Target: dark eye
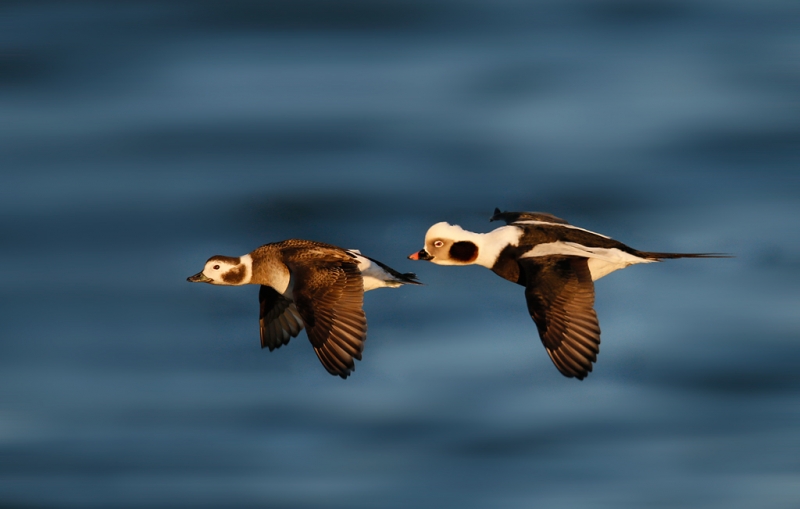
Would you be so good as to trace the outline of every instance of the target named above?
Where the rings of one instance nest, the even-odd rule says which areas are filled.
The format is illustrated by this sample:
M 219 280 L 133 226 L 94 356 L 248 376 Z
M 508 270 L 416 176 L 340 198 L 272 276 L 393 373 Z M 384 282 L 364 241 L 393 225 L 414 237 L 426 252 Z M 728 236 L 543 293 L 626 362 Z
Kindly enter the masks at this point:
M 218 265 L 214 265 L 213 268 L 215 270 L 219 270 L 220 266 Z
M 434 247 L 439 248 L 443 246 L 443 241 L 439 240 L 437 240 L 433 243 Z

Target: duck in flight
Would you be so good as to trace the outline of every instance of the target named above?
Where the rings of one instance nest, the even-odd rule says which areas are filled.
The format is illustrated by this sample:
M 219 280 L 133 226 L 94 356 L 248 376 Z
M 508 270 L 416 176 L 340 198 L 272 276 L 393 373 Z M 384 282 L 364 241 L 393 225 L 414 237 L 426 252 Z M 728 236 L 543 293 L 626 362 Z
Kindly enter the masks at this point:
M 401 273 L 374 259 L 364 256 L 357 250 L 349 250 L 314 241 L 292 239 L 262 246 L 248 254 L 239 257 L 213 256 L 206 263 L 202 272 L 188 278 L 188 282 L 199 282 L 217 285 L 234 285 L 255 284 L 259 285 L 261 347 L 271 351 L 286 344 L 304 328 L 317 356 L 327 371 L 344 379 L 355 369 L 354 359 L 361 360 L 367 329 L 367 322 L 363 307 L 363 292 L 382 287 L 397 287 L 407 284 L 421 284 L 413 273 Z
M 688 253 L 667 253 L 640 251 L 608 237 L 570 224 L 566 221 L 550 214 L 534 212 L 503 212 L 496 209 L 490 221 L 503 220 L 507 224 L 488 233 L 474 233 L 444 222 L 433 224 L 426 233 L 424 247 L 407 258 L 414 260 L 426 260 L 439 265 L 480 265 L 488 268 L 501 277 L 524 287 L 528 310 L 537 327 L 539 335 L 550 358 L 563 375 L 583 380 L 591 371 L 599 353 L 600 329 L 594 307 L 594 281 L 612 272 L 634 264 L 649 263 L 678 258 L 721 258 L 727 255 Z

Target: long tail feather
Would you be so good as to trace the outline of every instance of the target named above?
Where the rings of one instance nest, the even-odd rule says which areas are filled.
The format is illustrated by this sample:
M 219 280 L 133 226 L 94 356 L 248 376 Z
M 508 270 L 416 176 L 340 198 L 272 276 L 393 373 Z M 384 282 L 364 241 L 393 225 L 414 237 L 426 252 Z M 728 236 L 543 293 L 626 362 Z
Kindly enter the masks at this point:
M 735 258 L 731 255 L 722 253 L 667 253 L 651 252 L 637 251 L 637 255 L 641 257 L 653 260 L 655 260 L 685 258 Z

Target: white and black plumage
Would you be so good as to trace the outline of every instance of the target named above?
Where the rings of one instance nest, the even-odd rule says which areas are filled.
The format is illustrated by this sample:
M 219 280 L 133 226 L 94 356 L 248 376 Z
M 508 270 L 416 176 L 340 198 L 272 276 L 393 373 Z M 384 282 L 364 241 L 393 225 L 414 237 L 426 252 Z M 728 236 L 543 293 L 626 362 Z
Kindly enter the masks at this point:
M 256 284 L 261 285 L 259 294 L 261 346 L 273 350 L 286 344 L 304 328 L 320 361 L 329 373 L 345 378 L 355 369 L 354 359 L 361 360 L 367 329 L 366 317 L 362 307 L 364 291 L 382 287 L 398 287 L 405 284 L 420 284 L 413 273 L 401 273 L 374 259 L 364 256 L 358 250 L 347 250 L 332 245 L 306 240 L 291 239 L 262 246 L 248 254 L 240 257 L 214 256 L 207 261 L 202 272 L 188 278 L 188 282 L 203 282 L 218 285 L 233 285 Z
M 412 260 L 427 260 L 440 265 L 481 265 L 510 281 L 524 286 L 528 310 L 537 327 L 541 339 L 551 359 L 562 374 L 582 380 L 590 372 L 599 352 L 600 329 L 594 308 L 594 281 L 614 271 L 634 264 L 655 262 L 673 258 L 710 258 L 727 256 L 712 254 L 663 253 L 639 251 L 606 236 L 576 227 L 553 215 L 533 212 L 504 212 L 496 208 L 491 220 L 505 220 L 507 225 L 484 234 L 469 232 L 456 225 L 441 222 L 430 227 L 425 238 L 425 248 L 409 256 Z

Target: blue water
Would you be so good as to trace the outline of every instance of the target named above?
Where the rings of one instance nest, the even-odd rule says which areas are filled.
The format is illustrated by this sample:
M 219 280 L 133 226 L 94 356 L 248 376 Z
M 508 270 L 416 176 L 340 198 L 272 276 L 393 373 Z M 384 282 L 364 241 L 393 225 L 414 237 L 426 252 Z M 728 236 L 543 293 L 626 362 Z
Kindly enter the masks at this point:
M 800 5 L 784 1 L 432 1 L 301 0 L 288 2 L 5 2 L 0 14 L 0 508 L 526 508 L 530 507 L 800 508 L 800 40 Z M 547 211 L 645 250 L 734 253 L 733 260 L 677 260 L 623 270 L 596 282 L 596 306 L 604 337 L 596 369 L 583 383 L 562 377 L 547 358 L 525 306 L 522 289 L 479 267 L 441 267 L 404 259 L 421 247 L 427 226 L 443 220 L 488 232 L 493 208 Z M 259 349 L 257 287 L 227 288 L 185 283 L 212 254 L 241 255 L 262 244 L 292 237 L 314 239 L 360 250 L 402 271 L 415 271 L 427 286 L 370 292 L 365 300 L 370 332 L 363 360 L 347 381 L 326 374 L 303 334 L 275 353 Z

